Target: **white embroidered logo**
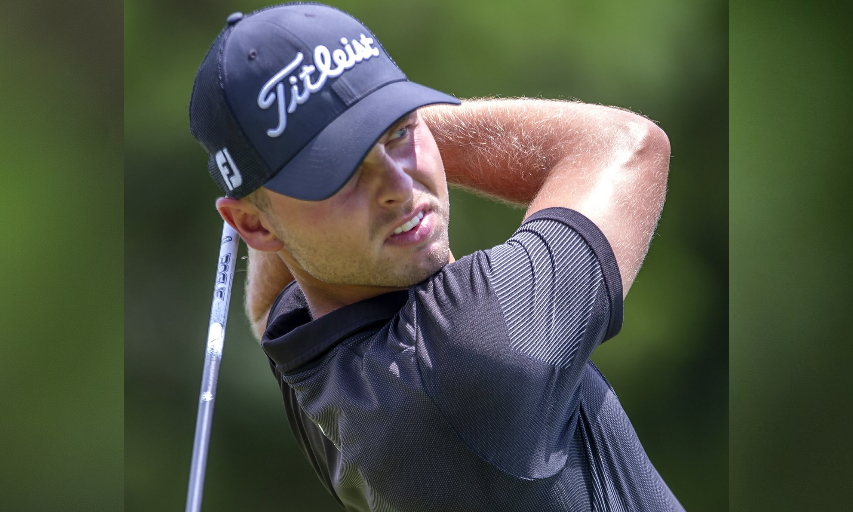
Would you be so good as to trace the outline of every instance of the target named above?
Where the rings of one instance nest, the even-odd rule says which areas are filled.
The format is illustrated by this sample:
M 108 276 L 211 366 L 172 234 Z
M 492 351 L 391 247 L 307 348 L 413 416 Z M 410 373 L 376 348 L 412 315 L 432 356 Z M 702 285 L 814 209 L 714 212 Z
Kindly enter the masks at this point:
M 224 148 L 215 154 L 215 159 L 224 180 L 230 191 L 238 187 L 242 184 L 242 177 L 230 154 L 226 148 Z
M 313 50 L 314 65 L 303 65 L 298 76 L 290 76 L 288 80 L 291 84 L 289 104 L 285 112 L 285 100 L 284 79 L 297 68 L 303 60 L 303 54 L 298 52 L 294 59 L 267 82 L 260 91 L 257 102 L 260 108 L 267 109 L 277 102 L 279 123 L 276 128 L 267 130 L 267 135 L 274 138 L 280 136 L 285 130 L 287 123 L 287 114 L 292 114 L 298 106 L 306 102 L 311 95 L 322 88 L 328 77 L 337 77 L 358 63 L 379 55 L 379 49 L 371 47 L 375 40 L 361 33 L 360 39 L 348 41 L 345 37 L 340 39 L 343 49 L 336 49 L 330 52 L 326 46 L 319 45 Z M 312 82 L 313 75 L 319 69 L 319 74 L 316 81 Z M 303 92 L 299 91 L 298 80 L 302 80 Z M 335 67 L 331 68 L 334 60 Z

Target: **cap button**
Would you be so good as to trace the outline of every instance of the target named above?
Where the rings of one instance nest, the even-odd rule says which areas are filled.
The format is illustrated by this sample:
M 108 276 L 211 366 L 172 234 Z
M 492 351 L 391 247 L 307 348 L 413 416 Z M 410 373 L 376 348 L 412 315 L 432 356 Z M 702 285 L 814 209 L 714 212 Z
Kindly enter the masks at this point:
M 239 12 L 235 12 L 228 16 L 227 20 L 226 20 L 228 25 L 234 25 L 244 17 L 243 13 Z

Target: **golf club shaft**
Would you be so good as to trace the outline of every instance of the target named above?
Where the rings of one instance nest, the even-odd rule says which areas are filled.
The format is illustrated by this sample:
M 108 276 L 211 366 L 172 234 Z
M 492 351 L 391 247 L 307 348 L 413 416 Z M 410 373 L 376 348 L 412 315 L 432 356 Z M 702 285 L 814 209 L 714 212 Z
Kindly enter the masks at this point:
M 239 239 L 236 233 L 228 223 L 224 223 L 222 234 L 208 334 L 194 441 L 186 508 L 186 512 L 199 512 L 201 508 L 207 457 L 219 367 L 221 359 L 236 259 L 237 248 Z

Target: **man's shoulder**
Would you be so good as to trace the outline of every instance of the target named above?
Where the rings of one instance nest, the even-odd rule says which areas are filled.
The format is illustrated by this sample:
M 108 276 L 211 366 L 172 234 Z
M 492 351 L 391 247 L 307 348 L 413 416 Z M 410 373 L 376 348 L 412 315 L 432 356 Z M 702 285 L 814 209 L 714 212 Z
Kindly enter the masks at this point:
M 506 242 L 491 248 L 477 251 L 445 266 L 424 281 L 412 287 L 414 297 L 446 293 L 459 298 L 469 295 L 478 297 L 493 292 L 492 281 L 518 281 L 529 282 L 535 274 L 550 272 L 566 273 L 582 263 L 580 258 L 562 258 L 565 253 L 589 253 L 585 261 L 594 263 L 604 269 L 618 272 L 611 247 L 601 231 L 588 218 L 576 211 L 566 208 L 554 207 L 541 210 L 527 218 Z M 566 265 L 556 265 L 562 259 Z

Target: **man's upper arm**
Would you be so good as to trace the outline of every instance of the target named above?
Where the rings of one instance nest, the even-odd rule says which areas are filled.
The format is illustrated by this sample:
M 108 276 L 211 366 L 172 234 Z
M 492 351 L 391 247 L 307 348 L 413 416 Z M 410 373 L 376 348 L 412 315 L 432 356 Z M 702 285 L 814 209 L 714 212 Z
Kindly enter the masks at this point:
M 580 103 L 543 100 L 510 99 L 465 101 L 460 107 L 431 107 L 424 110 L 424 115 L 441 151 L 449 181 L 456 185 L 511 202 L 528 205 L 527 216 L 549 207 L 566 207 L 580 212 L 598 226 L 612 246 L 623 279 L 623 293 L 627 293 L 642 263 L 663 205 L 669 161 L 669 142 L 663 131 L 646 118 L 621 109 Z
M 554 365 L 569 369 L 577 355 L 583 365 L 597 345 L 617 334 L 621 328 L 623 298 L 620 273 L 610 245 L 598 227 L 578 212 L 562 208 L 548 208 L 529 216 L 507 243 L 490 250 L 490 279 L 500 303 L 511 344 L 520 351 Z
M 523 478 L 545 478 L 558 472 L 567 462 L 563 437 L 575 418 L 579 386 L 587 361 L 596 346 L 619 331 L 622 317 L 621 281 L 613 252 L 597 227 L 579 213 L 562 208 L 543 210 L 526 220 L 507 243 L 466 257 L 450 265 L 428 281 L 416 287 L 412 322 L 416 327 L 417 353 L 424 390 L 454 429 L 474 451 L 502 470 Z
M 619 266 L 623 282 L 623 295 L 627 293 L 645 257 L 663 206 L 666 188 L 670 151 L 668 139 L 662 130 L 649 120 L 626 111 L 589 105 L 586 123 L 593 123 L 598 136 L 608 141 L 606 151 L 597 153 L 593 151 L 575 151 L 563 156 L 550 172 L 527 210 L 526 217 L 549 207 L 565 207 L 579 212 L 589 219 L 604 233 L 612 248 Z

